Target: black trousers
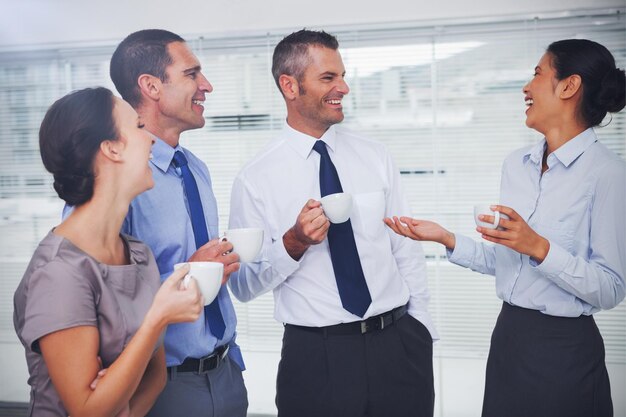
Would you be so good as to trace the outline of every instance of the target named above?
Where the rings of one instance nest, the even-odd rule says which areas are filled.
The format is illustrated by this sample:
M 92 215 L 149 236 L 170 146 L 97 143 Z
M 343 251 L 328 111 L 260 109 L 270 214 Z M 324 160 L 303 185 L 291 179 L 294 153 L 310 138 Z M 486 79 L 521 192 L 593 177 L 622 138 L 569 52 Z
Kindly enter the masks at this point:
M 613 417 L 613 411 L 609 381 L 604 359 L 605 355 L 603 340 L 592 316 L 582 316 L 575 318 L 548 316 L 537 311 L 512 306 L 504 302 L 493 333 L 487 367 L 485 393 L 482 417 Z
M 432 361 L 432 339 L 428 331 L 420 322 L 406 314 L 391 326 L 365 334 L 333 335 L 289 325 L 285 326 L 281 359 L 278 370 L 276 403 L 280 417 L 432 417 L 434 408 L 433 366 Z

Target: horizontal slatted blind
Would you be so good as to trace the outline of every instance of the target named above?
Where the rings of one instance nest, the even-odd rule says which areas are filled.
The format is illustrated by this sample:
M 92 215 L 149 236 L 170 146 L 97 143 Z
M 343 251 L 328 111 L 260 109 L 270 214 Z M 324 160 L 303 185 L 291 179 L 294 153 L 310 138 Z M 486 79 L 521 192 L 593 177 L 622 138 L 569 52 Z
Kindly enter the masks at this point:
M 337 28 L 333 31 L 339 38 L 351 92 L 344 100 L 346 117 L 345 124 L 387 144 L 401 172 L 414 216 L 436 220 L 450 229 L 474 237 L 471 205 L 497 201 L 501 163 L 508 152 L 541 139 L 537 133 L 525 127 L 522 89 L 547 45 L 557 39 L 581 37 L 595 40 L 610 48 L 622 69 L 626 64 L 626 27 L 620 15 L 589 16 L 430 26 L 422 24 L 388 28 Z M 100 84 L 113 89 L 108 73 L 108 62 L 118 40 L 102 45 L 57 48 L 53 50 L 0 53 L 0 237 L 3 248 L 0 261 L 0 341 L 15 341 L 12 322 L 12 294 L 38 241 L 59 220 L 61 205 L 52 188 L 52 179 L 43 169 L 39 156 L 37 130 L 46 109 L 55 99 L 71 90 Z M 241 166 L 258 152 L 281 128 L 285 117 L 284 103 L 270 75 L 271 52 L 283 33 L 254 36 L 189 37 L 189 41 L 215 91 L 208 96 L 205 108 L 206 127 L 183 134 L 182 143 L 206 162 L 211 171 L 219 206 L 221 230 L 227 228 L 231 182 Z M 441 246 L 425 244 L 432 301 L 430 308 L 442 337 L 434 352 L 441 357 L 485 357 L 500 303 L 495 294 L 493 279 L 447 263 Z M 235 303 L 239 318 L 239 341 L 245 350 L 279 352 L 283 327 L 274 321 L 272 294 L 267 294 L 248 304 Z M 626 362 L 626 303 L 595 316 L 605 338 L 608 362 Z M 615 115 L 608 126 L 597 131 L 601 140 L 621 156 L 626 157 L 626 113 Z

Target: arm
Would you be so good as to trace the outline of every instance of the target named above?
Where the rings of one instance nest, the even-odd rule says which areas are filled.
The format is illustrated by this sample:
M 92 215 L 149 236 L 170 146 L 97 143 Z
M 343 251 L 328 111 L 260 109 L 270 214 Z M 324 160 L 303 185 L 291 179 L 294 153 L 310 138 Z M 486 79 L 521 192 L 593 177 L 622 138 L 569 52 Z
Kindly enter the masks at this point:
M 448 257 L 450 261 L 460 266 L 466 267 L 476 272 L 484 274 L 495 275 L 495 247 L 476 242 L 462 235 L 456 235 L 450 232 L 438 224 L 427 220 L 420 220 L 405 216 L 399 217 L 395 216 L 392 218 L 388 217 L 383 220 L 396 234 L 420 241 L 430 241 L 440 243 L 446 247 Z
M 98 328 L 91 326 L 79 326 L 57 331 L 39 338 L 39 345 L 52 381 L 67 411 L 74 417 L 115 415 L 128 404 L 140 383 L 159 337 L 168 323 L 196 320 L 202 310 L 201 297 L 195 282 L 191 282 L 187 289 L 181 289 L 180 283 L 187 272 L 188 268 L 182 268 L 165 281 L 159 290 L 141 326 L 120 355 L 107 370 L 106 375 L 99 380 L 97 389 L 92 390 L 89 385 L 99 371 L 98 354 L 100 342 Z
M 260 227 L 264 229 L 264 242 L 260 257 L 261 261 L 242 264 L 241 269 L 230 278 L 229 285 L 232 292 L 240 301 L 246 302 L 278 286 L 294 272 L 299 268 L 299 261 L 309 247 L 319 243 L 325 239 L 329 224 L 318 202 L 310 199 L 305 205 L 298 216 L 293 227 L 288 230 L 278 239 L 273 239 L 268 218 L 270 214 L 265 213 L 265 204 L 261 199 L 255 196 L 254 188 L 239 175 L 234 182 L 231 197 L 230 228 L 253 227 Z
M 138 387 L 130 401 L 130 416 L 145 416 L 149 411 L 160 393 L 166 385 L 167 375 L 165 361 L 165 351 L 162 345 L 154 355 L 148 364 L 146 370 Z
M 547 278 L 561 288 L 593 306 L 602 309 L 610 309 L 619 304 L 625 297 L 626 249 L 626 164 L 621 163 L 597 181 L 591 206 L 588 256 L 575 256 L 555 242 L 546 240 L 529 227 L 514 210 L 503 206 L 497 206 L 497 210 L 510 216 L 510 220 L 501 220 L 504 231 L 479 230 L 487 240 L 502 244 L 531 257 L 531 265 Z

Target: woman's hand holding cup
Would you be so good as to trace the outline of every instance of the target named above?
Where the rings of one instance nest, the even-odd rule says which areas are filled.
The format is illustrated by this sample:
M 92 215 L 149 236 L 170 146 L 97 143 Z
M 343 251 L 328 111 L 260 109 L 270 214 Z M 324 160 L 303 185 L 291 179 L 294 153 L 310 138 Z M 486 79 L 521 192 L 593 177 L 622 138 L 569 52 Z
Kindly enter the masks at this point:
M 204 306 L 203 298 L 195 279 L 190 279 L 186 286 L 183 282 L 184 278 L 189 271 L 189 266 L 183 266 L 172 273 L 162 284 L 156 294 L 150 309 L 146 317 L 152 319 L 160 326 L 164 327 L 171 323 L 192 322 L 199 318 Z
M 482 214 L 477 216 L 477 221 L 490 223 L 493 227 L 484 227 L 479 225 L 476 229 L 482 236 L 486 240 L 506 246 L 522 254 L 528 255 L 540 263 L 546 258 L 550 245 L 548 240 L 537 234 L 517 212 L 510 207 L 499 205 L 494 205 L 489 207 L 491 211 L 500 213 L 500 219 L 496 224 L 494 216 Z M 497 225 L 497 229 L 492 225 Z

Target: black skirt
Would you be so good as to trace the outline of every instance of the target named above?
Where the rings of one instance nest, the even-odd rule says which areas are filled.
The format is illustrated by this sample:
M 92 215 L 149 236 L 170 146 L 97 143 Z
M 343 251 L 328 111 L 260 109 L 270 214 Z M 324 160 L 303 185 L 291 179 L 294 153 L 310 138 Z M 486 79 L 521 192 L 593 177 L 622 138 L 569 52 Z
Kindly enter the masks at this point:
M 512 306 L 505 302 L 498 318 L 492 337 L 487 366 L 482 417 L 613 417 L 613 409 L 608 375 L 605 364 L 605 352 L 602 338 L 592 316 L 582 316 L 575 318 L 556 317 L 543 314 L 538 311 Z

